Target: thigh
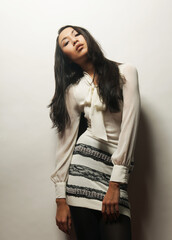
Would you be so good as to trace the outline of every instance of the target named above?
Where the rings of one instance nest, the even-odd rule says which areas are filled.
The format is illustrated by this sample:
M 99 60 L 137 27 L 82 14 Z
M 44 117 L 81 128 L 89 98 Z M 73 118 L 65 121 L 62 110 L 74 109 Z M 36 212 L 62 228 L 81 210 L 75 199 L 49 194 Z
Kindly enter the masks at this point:
M 100 212 L 96 210 L 87 208 L 73 206 L 69 206 L 70 208 L 72 220 L 74 225 L 75 233 L 77 237 L 77 240 L 100 240 L 99 225 L 99 220 L 101 217 Z
M 125 215 L 121 214 L 120 215 L 117 221 L 115 223 L 115 221 L 111 223 L 110 222 L 106 223 L 105 222 L 103 218 L 101 218 L 100 223 L 100 228 L 101 240 L 105 240 L 103 239 L 110 240 L 131 240 L 131 221 L 129 217 Z

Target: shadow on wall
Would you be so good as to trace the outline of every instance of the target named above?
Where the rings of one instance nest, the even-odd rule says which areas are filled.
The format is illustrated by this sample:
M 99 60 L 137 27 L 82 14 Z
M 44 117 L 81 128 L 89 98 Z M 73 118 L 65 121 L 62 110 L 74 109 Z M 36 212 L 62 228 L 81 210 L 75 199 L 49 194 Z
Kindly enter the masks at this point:
M 129 200 L 131 204 L 132 228 L 132 240 L 146 240 L 145 231 L 145 224 L 148 220 L 150 218 L 149 214 L 151 213 L 152 204 L 151 189 L 149 189 L 153 187 L 155 177 L 154 168 L 154 164 L 153 160 L 154 158 L 154 154 L 152 146 L 152 142 L 153 140 L 151 134 L 151 129 L 148 127 L 150 126 L 147 119 L 145 114 L 141 110 L 140 120 L 137 138 L 136 142 L 135 155 L 135 165 L 132 173 L 129 180 L 128 191 L 129 196 Z M 151 180 L 151 186 L 150 183 L 150 178 Z

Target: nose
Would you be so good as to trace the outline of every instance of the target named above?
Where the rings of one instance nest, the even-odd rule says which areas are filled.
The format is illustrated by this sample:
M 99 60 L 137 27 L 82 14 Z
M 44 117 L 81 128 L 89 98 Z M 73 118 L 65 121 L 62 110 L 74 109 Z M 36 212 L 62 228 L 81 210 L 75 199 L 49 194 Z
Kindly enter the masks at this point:
M 72 41 L 73 41 L 73 45 L 75 45 L 78 40 L 74 38 Z

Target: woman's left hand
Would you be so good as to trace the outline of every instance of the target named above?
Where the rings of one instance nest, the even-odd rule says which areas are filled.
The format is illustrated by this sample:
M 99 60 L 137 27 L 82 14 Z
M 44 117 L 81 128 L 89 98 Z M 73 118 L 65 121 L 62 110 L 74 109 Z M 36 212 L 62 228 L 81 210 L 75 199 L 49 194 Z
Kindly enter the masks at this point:
M 119 184 L 115 182 L 110 181 L 109 183 L 109 187 L 107 192 L 105 196 L 104 197 L 102 204 L 102 212 L 104 220 L 107 221 L 109 219 L 111 223 L 113 220 L 117 220 L 120 214 L 119 211 L 119 203 L 120 191 Z

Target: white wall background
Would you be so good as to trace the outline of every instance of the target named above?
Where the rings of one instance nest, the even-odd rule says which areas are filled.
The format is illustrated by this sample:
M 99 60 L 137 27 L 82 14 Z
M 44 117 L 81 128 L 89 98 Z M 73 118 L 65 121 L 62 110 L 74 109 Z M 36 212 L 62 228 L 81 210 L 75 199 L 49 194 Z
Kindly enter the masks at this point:
M 172 18 L 172 5 L 170 0 L 124 0 L 120 1 L 110 0 L 88 1 L 28 0 L 0 0 L 0 6 L 0 55 L 1 59 L 0 94 L 0 146 L 1 150 L 0 171 L 0 189 L 1 193 L 0 202 L 0 239 L 5 240 L 15 239 L 20 240 L 56 240 L 62 240 L 67 239 L 65 234 L 58 229 L 55 222 L 55 213 L 56 209 L 54 187 L 49 177 L 54 167 L 54 161 L 56 142 L 55 130 L 51 128 L 48 105 L 54 93 L 54 74 L 53 70 L 55 45 L 58 30 L 62 25 L 71 24 L 86 27 L 101 45 L 107 57 L 120 62 L 130 62 L 137 67 L 139 75 L 140 90 L 142 102 L 142 110 L 136 152 L 136 163 L 134 171 L 129 183 L 129 193 L 132 209 L 132 218 L 133 240 L 171 240 L 172 208 L 171 204 L 172 194 L 171 189 L 172 149 L 171 144 L 172 140 L 171 127 L 172 118 L 171 109 L 172 51 L 171 47 L 172 37 L 172 30 L 171 26 Z

